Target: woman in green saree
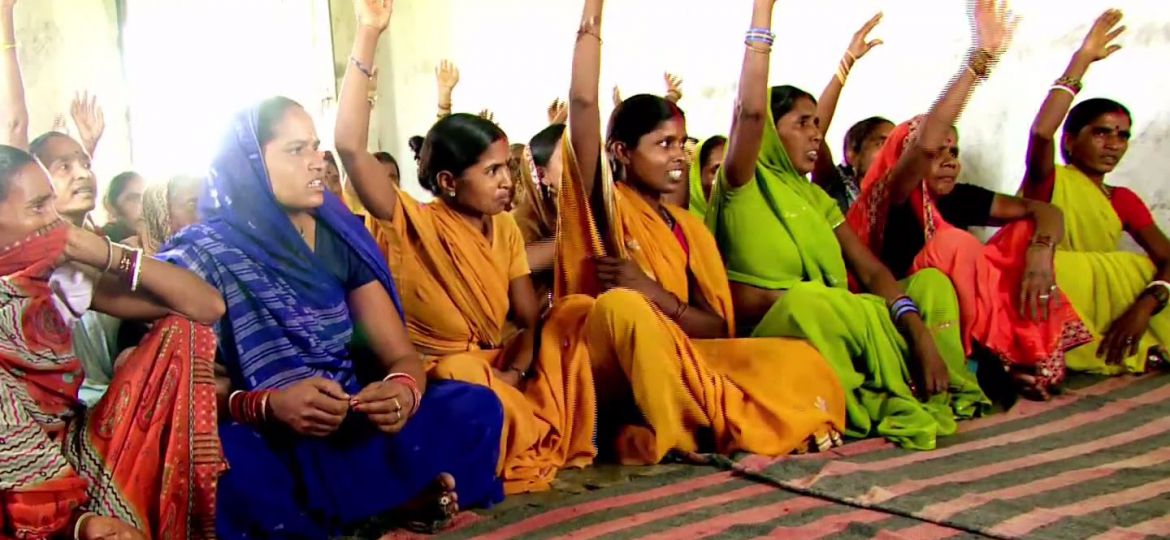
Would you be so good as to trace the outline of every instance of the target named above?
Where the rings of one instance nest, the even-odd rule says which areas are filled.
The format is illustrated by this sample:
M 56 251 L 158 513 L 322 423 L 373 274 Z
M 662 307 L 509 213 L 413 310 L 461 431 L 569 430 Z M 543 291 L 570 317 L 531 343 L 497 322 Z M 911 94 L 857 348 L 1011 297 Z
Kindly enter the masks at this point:
M 687 207 L 690 212 L 701 219 L 705 219 L 709 199 L 715 178 L 724 160 L 727 138 L 720 135 L 716 135 L 705 140 L 698 145 L 690 164 L 689 175 L 689 199 Z
M 866 38 L 877 17 L 856 34 L 819 110 L 816 102 L 809 94 L 788 86 L 767 91 L 768 51 L 749 40 L 740 87 L 739 103 L 725 162 L 714 187 L 707 216 L 728 266 L 737 316 L 754 326 L 753 335 L 805 338 L 814 344 L 834 368 L 847 394 L 848 437 L 881 436 L 905 448 L 926 450 L 935 448 L 938 437 L 957 432 L 956 419 L 976 416 L 987 410 L 990 404 L 966 364 L 959 331 L 957 299 L 949 280 L 937 270 L 925 270 L 899 283 L 851 231 L 835 201 L 804 177 L 820 162 L 833 166 L 824 146 L 821 126 L 831 118 L 836 98 L 853 63 L 877 43 Z M 999 52 L 1011 31 L 1006 10 L 999 2 L 979 0 L 976 7 L 977 51 Z M 850 293 L 847 271 L 851 271 L 867 294 Z M 986 68 L 986 52 L 977 53 L 966 67 Z M 961 107 L 961 100 L 945 94 L 938 106 Z M 756 28 L 769 24 L 770 17 L 753 22 Z

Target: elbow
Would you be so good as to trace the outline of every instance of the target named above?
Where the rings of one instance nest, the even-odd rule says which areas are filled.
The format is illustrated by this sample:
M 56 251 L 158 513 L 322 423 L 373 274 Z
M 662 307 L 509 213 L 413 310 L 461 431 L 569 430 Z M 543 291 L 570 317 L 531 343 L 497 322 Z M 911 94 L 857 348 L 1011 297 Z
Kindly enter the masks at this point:
M 597 94 L 590 95 L 584 95 L 586 93 L 572 92 L 569 97 L 569 105 L 571 109 L 579 110 L 581 111 L 595 109 L 599 107 Z
M 21 139 L 27 133 L 28 127 L 28 120 L 27 115 L 21 114 L 16 115 L 4 119 L 3 129 L 8 136 L 7 141 L 15 141 Z
M 1055 138 L 1055 134 L 1053 130 L 1045 128 L 1036 124 L 1033 124 L 1030 130 L 1030 141 L 1052 142 Z
M 746 125 L 756 123 L 762 125 L 768 113 L 766 106 L 757 106 L 742 102 L 738 102 L 735 107 L 735 119 L 737 123 Z
M 222 295 L 218 291 L 214 291 L 214 293 L 209 295 L 207 301 L 201 301 L 190 311 L 190 316 L 193 321 L 206 325 L 212 325 L 220 321 L 225 315 L 227 310 L 226 303 Z

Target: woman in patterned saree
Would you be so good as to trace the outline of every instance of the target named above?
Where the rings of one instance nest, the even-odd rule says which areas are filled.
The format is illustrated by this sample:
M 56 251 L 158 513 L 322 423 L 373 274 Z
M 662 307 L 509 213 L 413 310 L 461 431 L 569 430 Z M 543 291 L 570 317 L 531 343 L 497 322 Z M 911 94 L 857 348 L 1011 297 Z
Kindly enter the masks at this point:
M 502 418 L 499 402 L 485 389 L 454 382 L 427 384 L 419 357 L 407 338 L 396 288 L 381 254 L 360 221 L 325 186 L 325 162 L 311 117 L 298 103 L 277 96 L 236 115 L 213 164 L 199 204 L 200 221 L 172 237 L 159 256 L 192 270 L 220 290 L 228 302 L 227 314 L 218 324 L 219 360 L 229 376 L 218 393 L 225 412 L 219 430 L 230 469 L 220 481 L 217 532 L 223 538 L 281 537 L 318 538 L 341 535 L 385 513 L 401 512 L 399 525 L 431 532 L 446 525 L 458 507 L 497 503 L 503 496 L 495 471 Z
M 214 426 L 216 410 L 212 369 L 215 340 L 209 327 L 226 309 L 219 293 L 190 272 L 145 257 L 141 251 L 118 245 L 61 219 L 53 205 L 54 194 L 45 170 L 27 152 L 0 145 L 0 315 L 0 383 L 3 387 L 0 410 L 0 536 L 26 539 L 59 538 L 205 538 L 213 536 L 215 481 L 224 464 Z M 157 320 L 152 331 L 121 363 L 104 398 L 92 409 L 84 409 L 77 397 L 84 373 L 70 343 L 72 323 L 90 309 L 128 320 Z

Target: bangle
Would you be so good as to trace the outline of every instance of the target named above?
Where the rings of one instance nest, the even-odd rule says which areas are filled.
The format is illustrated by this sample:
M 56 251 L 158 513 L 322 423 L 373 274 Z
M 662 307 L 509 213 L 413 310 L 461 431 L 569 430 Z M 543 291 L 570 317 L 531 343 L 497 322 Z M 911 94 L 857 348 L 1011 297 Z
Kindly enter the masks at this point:
M 143 250 L 139 249 L 133 249 L 133 255 L 134 259 L 132 272 L 130 282 L 130 291 L 132 292 L 136 291 L 139 286 L 142 268 L 142 264 Z
M 230 416 L 239 423 L 254 426 L 264 424 L 268 419 L 267 407 L 271 391 L 267 390 L 249 392 L 236 390 L 229 397 L 228 404 Z
M 82 526 L 87 519 L 98 516 L 98 514 L 91 512 L 85 512 L 80 514 L 75 522 L 73 530 L 73 537 L 75 540 L 79 540 Z
M 1061 86 L 1066 88 L 1075 94 L 1079 93 L 1083 88 L 1082 82 L 1078 79 L 1067 76 L 1063 76 L 1054 81 L 1054 86 Z
M 904 315 L 911 313 L 921 314 L 920 310 L 912 299 L 906 295 L 901 295 L 888 305 L 891 318 L 894 322 L 898 322 Z
M 1051 235 L 1045 234 L 1038 234 L 1032 238 L 1030 247 L 1035 246 L 1043 246 L 1047 248 L 1051 249 L 1055 247 L 1055 243 Z
M 359 71 L 369 79 L 373 79 L 373 74 L 372 70 L 359 61 L 356 57 L 351 56 L 350 61 Z
M 1068 93 L 1070 96 L 1075 98 L 1077 94 L 1073 89 L 1067 86 L 1059 84 L 1055 84 L 1050 87 L 1049 91 L 1062 91 Z
M 842 59 L 837 70 L 836 77 L 842 86 L 845 85 L 846 80 L 851 70 L 851 67 L 849 67 L 844 59 Z
M 18 48 L 19 44 L 15 42 L 10 43 L 6 43 L 0 44 L 0 49 L 5 51 L 12 50 Z
M 577 33 L 578 39 L 587 35 L 596 38 L 600 45 L 603 41 L 597 27 L 599 22 L 597 17 L 591 17 L 588 19 L 583 21 L 580 26 Z
M 967 69 L 978 79 L 982 80 L 988 77 L 991 66 L 995 59 L 993 54 L 985 49 L 978 49 L 972 52 L 967 64 Z
M 1164 310 L 1170 302 L 1170 282 L 1161 280 L 1157 280 L 1150 283 L 1143 292 L 1142 294 L 1147 294 L 1154 298 L 1158 305 L 1153 314 L 1157 314 Z M 1162 289 L 1159 294 L 1158 289 Z
M 411 391 L 414 403 L 408 415 L 415 415 L 421 404 L 421 392 L 418 386 L 417 380 L 412 376 L 406 373 L 398 372 L 394 372 L 387 375 L 382 382 L 400 382 L 408 387 Z
M 746 46 L 748 50 L 761 54 L 765 54 L 766 55 L 771 53 L 772 49 L 770 46 L 764 46 L 748 43 Z
M 133 261 L 133 256 L 129 247 L 120 244 L 116 244 L 120 251 L 120 257 L 115 272 L 120 276 L 124 278 L 128 281 L 133 277 L 131 276 Z
M 102 269 L 102 274 L 106 274 L 110 272 L 113 264 L 113 243 L 108 236 L 102 236 L 107 245 L 107 261 L 105 266 L 103 270 Z

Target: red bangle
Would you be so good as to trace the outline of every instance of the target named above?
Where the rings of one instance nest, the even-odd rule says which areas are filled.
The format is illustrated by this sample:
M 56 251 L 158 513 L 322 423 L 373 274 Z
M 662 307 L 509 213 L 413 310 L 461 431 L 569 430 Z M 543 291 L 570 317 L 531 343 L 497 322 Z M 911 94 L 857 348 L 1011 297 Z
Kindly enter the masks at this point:
M 271 391 L 264 390 L 247 392 L 239 391 L 234 392 L 230 395 L 228 404 L 231 417 L 238 422 L 249 425 L 259 425 L 267 421 L 267 403 Z
M 409 413 L 412 417 L 417 411 L 421 404 L 421 393 L 416 379 L 412 376 L 406 373 L 396 372 L 388 375 L 382 380 L 385 382 L 399 382 L 405 385 L 411 390 L 414 403 Z

